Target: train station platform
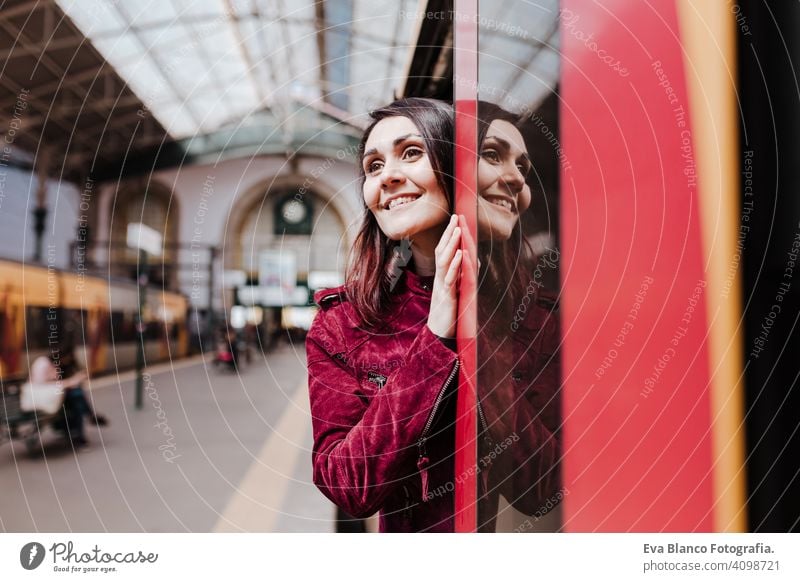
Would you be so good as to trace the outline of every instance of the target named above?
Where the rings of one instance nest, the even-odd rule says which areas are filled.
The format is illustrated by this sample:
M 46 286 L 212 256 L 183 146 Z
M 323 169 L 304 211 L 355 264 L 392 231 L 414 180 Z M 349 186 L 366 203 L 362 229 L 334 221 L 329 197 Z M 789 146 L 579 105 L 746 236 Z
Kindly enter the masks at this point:
M 149 367 L 145 379 L 144 407 L 137 411 L 134 406 L 135 375 L 132 371 L 87 382 L 95 410 L 108 418 L 110 425 L 99 429 L 87 425 L 88 448 L 74 452 L 53 431 L 44 431 L 42 452 L 31 456 L 20 441 L 0 446 L 0 530 L 6 532 L 185 532 L 334 532 L 335 508 L 312 484 L 310 463 L 311 429 L 305 374 L 305 351 L 302 343 L 282 346 L 242 367 L 239 374 L 213 368 L 210 355 Z

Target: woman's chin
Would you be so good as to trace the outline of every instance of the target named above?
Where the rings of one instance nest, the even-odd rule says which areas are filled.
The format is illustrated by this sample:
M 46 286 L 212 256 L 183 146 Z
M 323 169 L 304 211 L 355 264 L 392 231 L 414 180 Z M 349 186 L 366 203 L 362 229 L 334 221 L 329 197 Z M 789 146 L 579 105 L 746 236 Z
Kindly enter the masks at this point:
M 514 228 L 519 218 L 516 214 L 504 209 L 499 208 L 481 199 L 480 199 L 478 210 L 478 240 L 482 242 L 493 241 L 499 243 L 509 239 Z
M 410 220 L 407 222 L 404 220 L 389 224 L 385 224 L 381 226 L 381 230 L 388 239 L 392 241 L 399 241 L 404 239 L 408 239 L 412 240 L 423 237 L 429 233 L 440 235 L 446 225 L 445 221 L 423 220 Z
M 511 236 L 516 221 L 500 220 L 487 221 L 479 219 L 478 226 L 478 240 L 481 242 L 491 242 L 499 244 L 508 240 Z
M 412 239 L 415 233 L 415 229 L 396 225 L 381 229 L 385 236 L 391 241 L 397 242 L 406 239 Z

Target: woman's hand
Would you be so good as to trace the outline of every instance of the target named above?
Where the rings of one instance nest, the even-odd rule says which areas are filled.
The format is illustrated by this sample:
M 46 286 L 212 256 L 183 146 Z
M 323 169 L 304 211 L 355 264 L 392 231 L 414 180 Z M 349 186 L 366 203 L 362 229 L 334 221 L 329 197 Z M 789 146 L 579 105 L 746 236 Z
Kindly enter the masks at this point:
M 435 250 L 435 274 L 432 292 L 430 312 L 427 325 L 434 334 L 440 337 L 451 338 L 455 337 L 456 329 L 458 298 L 457 288 L 461 267 L 463 253 L 460 249 L 461 233 L 457 216 L 453 215 Z

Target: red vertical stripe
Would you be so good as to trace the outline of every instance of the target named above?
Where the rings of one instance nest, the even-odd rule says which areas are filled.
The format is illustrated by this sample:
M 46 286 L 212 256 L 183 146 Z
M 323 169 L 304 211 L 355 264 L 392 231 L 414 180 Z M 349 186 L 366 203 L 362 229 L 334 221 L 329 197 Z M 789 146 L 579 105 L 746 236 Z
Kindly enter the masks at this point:
M 457 404 L 455 473 L 458 477 L 455 490 L 456 532 L 472 532 L 476 530 L 477 518 L 477 478 L 473 469 L 477 464 L 477 425 L 475 380 L 477 367 L 476 338 L 477 322 L 476 287 L 477 257 L 474 237 L 462 236 L 465 255 L 459 292 L 458 348 L 461 365 Z M 477 57 L 478 37 L 477 0 L 455 0 L 454 70 L 455 122 L 456 137 L 455 156 L 456 212 L 464 217 L 461 227 L 463 233 L 477 233 L 477 159 L 475 154 L 477 137 L 477 89 L 478 61 Z
M 562 64 L 561 138 L 568 165 L 562 171 L 561 216 L 562 222 L 564 427 L 565 530 L 571 531 L 709 531 L 713 528 L 708 354 L 706 345 L 705 284 L 699 217 L 699 203 L 680 38 L 674 2 L 647 3 L 564 0 L 561 20 Z

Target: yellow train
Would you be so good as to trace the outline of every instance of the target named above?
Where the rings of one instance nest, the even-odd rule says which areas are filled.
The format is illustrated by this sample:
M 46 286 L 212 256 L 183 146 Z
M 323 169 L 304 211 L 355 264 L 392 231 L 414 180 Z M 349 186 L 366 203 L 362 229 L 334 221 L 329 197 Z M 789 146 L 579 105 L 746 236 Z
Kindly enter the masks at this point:
M 138 307 L 138 289 L 134 282 L 73 273 L 43 266 L 0 260 L 0 382 L 16 381 L 27 376 L 30 365 L 38 356 L 49 353 L 65 330 L 71 335 L 79 364 L 92 374 L 128 368 L 135 364 L 137 335 L 135 326 Z M 144 313 L 146 362 L 184 357 L 188 353 L 187 318 L 188 301 L 183 295 L 155 288 L 148 288 Z

